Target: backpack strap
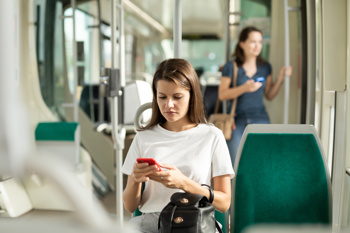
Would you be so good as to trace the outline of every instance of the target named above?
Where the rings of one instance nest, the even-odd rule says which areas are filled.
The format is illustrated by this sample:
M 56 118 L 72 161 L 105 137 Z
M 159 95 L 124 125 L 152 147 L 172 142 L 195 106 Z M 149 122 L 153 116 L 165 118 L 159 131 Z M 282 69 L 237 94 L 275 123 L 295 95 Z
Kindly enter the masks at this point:
M 217 229 L 219 233 L 223 233 L 222 229 L 221 229 L 220 225 L 219 225 L 217 220 L 215 220 L 215 224 Z
M 160 231 L 160 216 L 158 219 L 158 231 L 162 233 L 171 233 L 172 225 L 172 223 L 175 211 L 177 207 L 177 205 L 174 205 L 171 212 L 170 219 L 168 220 L 170 224 L 169 224 L 167 229 L 164 229 L 164 225 L 162 231 Z

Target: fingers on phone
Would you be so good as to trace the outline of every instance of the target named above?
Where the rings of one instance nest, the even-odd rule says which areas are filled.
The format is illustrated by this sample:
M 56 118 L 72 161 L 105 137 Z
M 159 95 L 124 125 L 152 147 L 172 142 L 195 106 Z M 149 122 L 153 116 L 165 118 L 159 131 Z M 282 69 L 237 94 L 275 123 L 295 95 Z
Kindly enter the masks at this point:
M 151 170 L 161 171 L 161 170 L 160 166 L 156 165 L 148 165 L 153 169 Z

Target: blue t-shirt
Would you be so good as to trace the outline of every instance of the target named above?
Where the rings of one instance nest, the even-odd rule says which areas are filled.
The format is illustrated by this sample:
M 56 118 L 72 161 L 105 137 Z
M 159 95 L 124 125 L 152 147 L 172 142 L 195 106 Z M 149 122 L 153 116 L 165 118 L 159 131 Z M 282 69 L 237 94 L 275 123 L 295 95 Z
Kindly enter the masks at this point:
M 264 90 L 266 83 L 267 78 L 272 72 L 271 65 L 267 62 L 262 65 L 257 65 L 257 71 L 252 77 L 248 77 L 243 67 L 238 67 L 237 77 L 237 81 L 236 86 L 239 86 L 243 84 L 248 80 L 252 79 L 255 80 L 258 78 L 263 77 L 264 79 L 263 84 L 257 91 L 253 92 L 244 93 L 244 94 L 238 97 L 238 99 L 235 114 L 236 112 L 236 117 L 251 117 L 265 115 L 267 114 L 265 107 L 263 103 Z M 230 61 L 225 64 L 222 70 L 222 76 L 232 77 L 231 83 L 231 87 L 233 87 L 233 63 Z M 232 101 L 229 101 L 228 106 L 228 112 L 231 110 Z

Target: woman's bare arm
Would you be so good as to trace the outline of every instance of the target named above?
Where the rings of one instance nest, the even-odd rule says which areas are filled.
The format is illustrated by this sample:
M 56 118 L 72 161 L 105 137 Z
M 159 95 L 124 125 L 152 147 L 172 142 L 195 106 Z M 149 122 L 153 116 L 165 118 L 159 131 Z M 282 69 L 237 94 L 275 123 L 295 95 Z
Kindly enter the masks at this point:
M 227 211 L 228 211 L 229 208 L 231 204 L 231 180 L 230 175 L 225 175 L 223 176 L 213 177 L 214 199 L 213 204 L 217 210 L 223 213 Z
M 292 72 L 292 68 L 290 67 L 282 67 L 277 78 L 276 82 L 273 82 L 271 73 L 267 78 L 266 84 L 264 92 L 265 95 L 268 100 L 272 100 L 278 93 L 282 84 L 283 84 L 285 75 L 290 76 L 291 76 Z
M 123 193 L 123 200 L 125 209 L 131 213 L 133 213 L 138 207 L 140 205 L 141 199 L 142 183 L 135 182 L 131 175 L 128 175 L 126 188 L 125 189 Z
M 137 209 L 140 204 L 141 200 L 142 188 L 142 182 L 148 181 L 149 180 L 149 176 L 153 174 L 154 173 L 158 172 L 158 167 L 155 165 L 150 166 L 146 163 L 134 163 L 134 165 L 132 173 L 128 176 L 126 188 L 124 189 L 123 196 L 123 200 L 125 209 L 132 213 Z

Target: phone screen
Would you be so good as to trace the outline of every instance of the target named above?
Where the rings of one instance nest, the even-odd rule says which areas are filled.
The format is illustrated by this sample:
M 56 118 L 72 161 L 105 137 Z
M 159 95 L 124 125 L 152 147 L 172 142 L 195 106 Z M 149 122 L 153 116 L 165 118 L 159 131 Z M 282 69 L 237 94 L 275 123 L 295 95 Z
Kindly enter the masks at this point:
M 258 77 L 257 79 L 256 77 L 256 82 L 263 82 L 264 81 L 264 77 Z

